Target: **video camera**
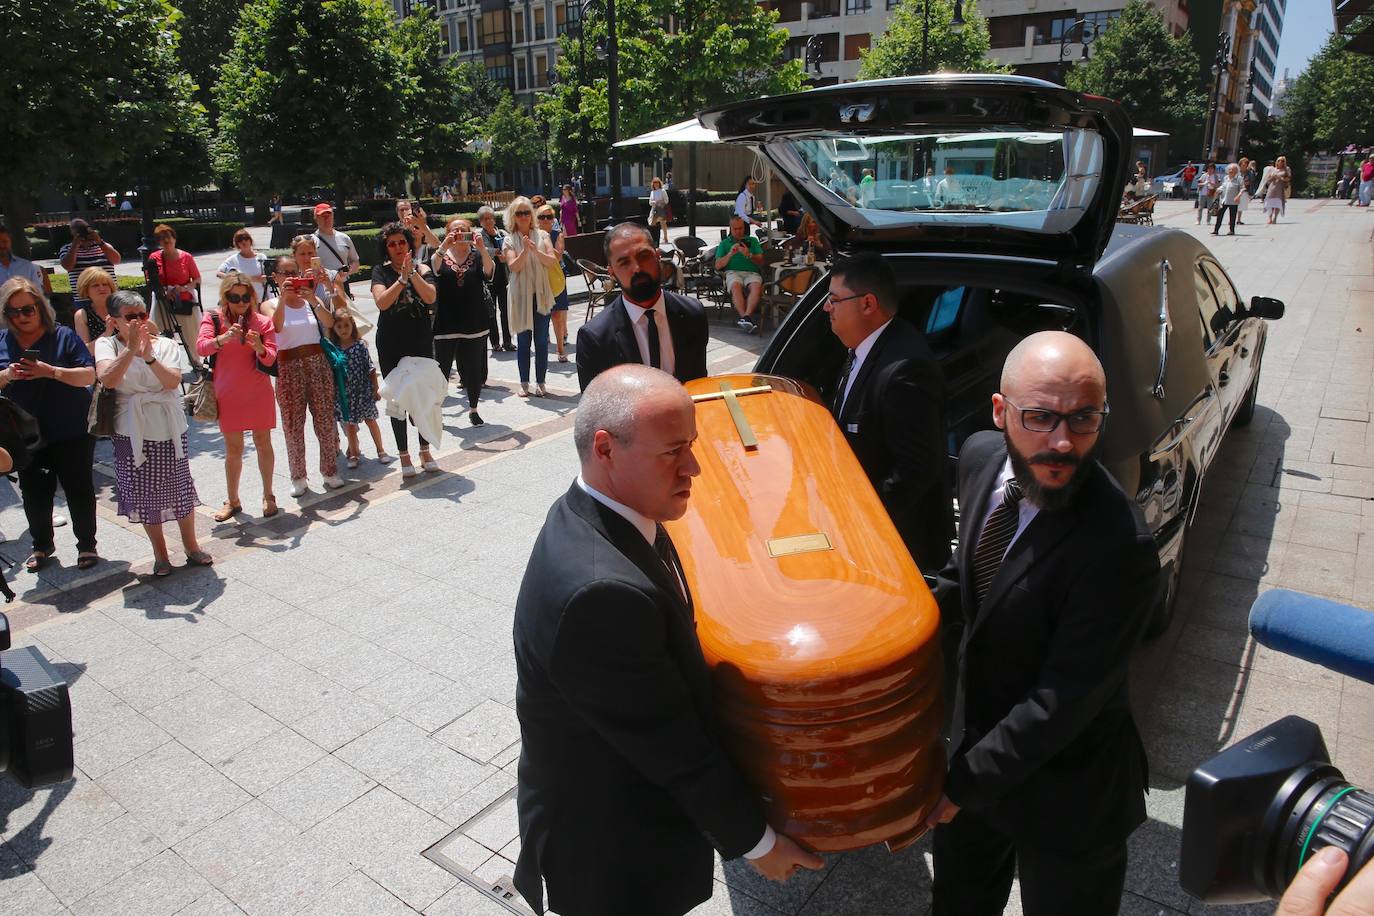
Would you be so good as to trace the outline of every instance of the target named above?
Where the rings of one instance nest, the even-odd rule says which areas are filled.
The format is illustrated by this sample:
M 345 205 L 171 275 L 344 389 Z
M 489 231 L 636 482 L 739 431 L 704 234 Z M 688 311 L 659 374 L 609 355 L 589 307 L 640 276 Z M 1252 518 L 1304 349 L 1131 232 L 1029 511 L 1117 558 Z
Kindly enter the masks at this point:
M 1209 904 L 1259 902 L 1280 897 L 1303 864 L 1327 845 L 1345 850 L 1350 862 L 1338 891 L 1374 856 L 1374 795 L 1346 781 L 1342 772 L 1332 765 L 1318 725 L 1291 715 L 1252 734 L 1195 769 L 1186 785 L 1179 883 L 1187 893 Z M 1277 588 L 1262 595 L 1251 608 L 1250 629 L 1258 643 L 1374 684 L 1374 615 L 1365 610 Z
M 6 774 L 25 788 L 35 788 L 63 781 L 72 777 L 74 767 L 71 707 L 68 685 L 37 649 L 30 646 L 12 650 L 8 618 L 0 612 L 0 774 Z

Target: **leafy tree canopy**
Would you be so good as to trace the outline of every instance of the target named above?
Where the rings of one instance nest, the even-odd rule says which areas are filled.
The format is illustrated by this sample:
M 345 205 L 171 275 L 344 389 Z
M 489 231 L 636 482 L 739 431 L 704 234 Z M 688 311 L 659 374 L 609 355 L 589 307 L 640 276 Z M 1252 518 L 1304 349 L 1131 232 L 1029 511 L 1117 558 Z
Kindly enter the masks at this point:
M 1091 42 L 1091 59 L 1077 65 L 1069 72 L 1066 84 L 1072 90 L 1105 96 L 1121 103 L 1136 126 L 1183 133 L 1206 117 L 1208 99 L 1202 89 L 1201 70 L 1196 52 L 1187 37 L 1174 35 L 1169 31 L 1159 10 L 1143 0 L 1130 0 L 1119 18 Z
M 243 13 L 214 91 L 221 113 L 215 153 L 217 167 L 231 175 L 241 186 L 260 193 L 333 185 L 340 197 L 354 184 L 390 180 L 409 173 L 417 165 L 427 124 L 415 117 L 419 89 L 414 72 L 416 56 L 429 53 L 425 48 L 406 53 L 396 38 L 400 33 L 390 5 L 382 0 L 250 0 Z
M 246 0 L 173 0 L 181 14 L 179 56 L 183 67 L 196 84 L 196 98 L 207 110 L 213 123 L 217 119 L 218 113 L 214 103 L 213 90 L 224 57 L 232 46 L 234 32 Z
M 619 133 L 624 138 L 685 119 L 701 108 L 737 99 L 799 91 L 803 86 L 801 61 L 780 62 L 788 33 L 776 27 L 777 13 L 760 8 L 754 0 L 616 0 L 620 84 Z M 604 158 L 608 145 L 607 60 L 596 51 L 606 41 L 605 17 L 593 8 L 582 21 L 586 51 L 573 33 L 563 36 L 557 67 L 558 82 L 539 104 L 541 115 L 549 124 L 554 155 L 570 161 L 579 156 L 584 136 L 593 160 Z M 585 59 L 585 73 L 578 72 Z
M 966 24 L 958 31 L 953 28 L 954 0 L 930 0 L 930 24 L 927 49 L 928 67 L 923 68 L 923 46 L 927 44 L 925 29 L 925 0 L 903 0 L 891 14 L 886 32 L 864 53 L 859 72 L 859 79 L 876 79 L 920 74 L 924 72 L 1009 72 L 1010 68 L 988 57 L 990 38 L 986 19 L 978 13 L 975 0 L 970 0 L 962 6 Z
M 480 134 L 490 145 L 486 155 L 492 163 L 502 168 L 518 168 L 536 162 L 542 157 L 543 145 L 539 127 L 535 120 L 508 92 L 500 100 L 496 107 L 481 123 Z

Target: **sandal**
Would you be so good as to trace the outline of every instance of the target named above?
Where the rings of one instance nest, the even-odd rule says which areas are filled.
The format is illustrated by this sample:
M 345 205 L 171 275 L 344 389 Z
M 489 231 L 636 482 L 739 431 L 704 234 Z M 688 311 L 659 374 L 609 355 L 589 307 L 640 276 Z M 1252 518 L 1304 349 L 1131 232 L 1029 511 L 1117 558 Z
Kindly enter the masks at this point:
M 518 397 L 526 398 L 530 397 L 530 391 L 527 383 L 521 383 L 518 393 Z
M 279 511 L 274 495 L 265 495 L 263 500 L 262 517 L 268 518 L 275 516 Z
M 156 560 L 153 566 L 152 572 L 155 577 L 165 577 L 170 575 L 172 571 L 172 567 L 169 561 L 165 560 Z
M 26 560 L 24 565 L 26 570 L 31 573 L 35 573 L 44 567 L 49 557 L 47 553 L 35 550 L 31 554 Z
M 87 570 L 96 566 L 100 559 L 97 553 L 93 552 L 78 552 L 77 568 L 81 570 Z
M 440 468 L 429 452 L 420 452 L 420 461 L 421 465 L 426 472 L 439 472 Z
M 212 566 L 214 563 L 214 558 L 203 550 L 197 550 L 188 553 L 187 556 L 188 565 L 192 565 L 204 567 Z
M 218 511 L 213 516 L 214 522 L 223 522 L 227 521 L 242 511 L 242 505 L 226 501 Z

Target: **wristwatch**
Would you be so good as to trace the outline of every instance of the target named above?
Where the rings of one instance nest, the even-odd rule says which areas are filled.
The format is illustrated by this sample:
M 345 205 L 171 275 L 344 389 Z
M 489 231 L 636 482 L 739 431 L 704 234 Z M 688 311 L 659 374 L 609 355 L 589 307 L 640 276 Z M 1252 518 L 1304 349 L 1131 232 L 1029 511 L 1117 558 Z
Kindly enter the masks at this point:
M 155 357 L 149 357 L 144 360 L 145 364 L 151 365 L 155 362 L 157 358 Z

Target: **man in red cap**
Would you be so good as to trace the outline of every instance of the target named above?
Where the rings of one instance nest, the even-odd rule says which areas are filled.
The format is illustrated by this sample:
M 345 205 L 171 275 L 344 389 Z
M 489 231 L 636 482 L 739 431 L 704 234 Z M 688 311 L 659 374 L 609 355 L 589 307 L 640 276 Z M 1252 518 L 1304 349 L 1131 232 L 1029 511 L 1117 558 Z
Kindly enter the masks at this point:
M 314 213 L 317 229 L 313 236 L 316 243 L 317 253 L 324 267 L 332 272 L 344 271 L 345 277 L 357 271 L 360 265 L 360 261 L 356 247 L 348 235 L 334 230 L 334 211 L 330 204 L 321 202 L 315 206 Z M 351 299 L 352 295 L 346 282 L 343 287 Z

